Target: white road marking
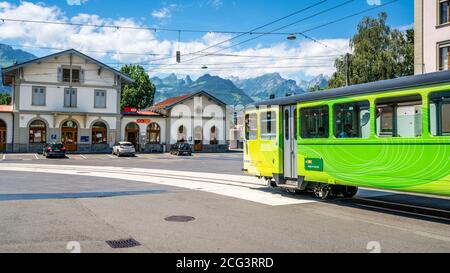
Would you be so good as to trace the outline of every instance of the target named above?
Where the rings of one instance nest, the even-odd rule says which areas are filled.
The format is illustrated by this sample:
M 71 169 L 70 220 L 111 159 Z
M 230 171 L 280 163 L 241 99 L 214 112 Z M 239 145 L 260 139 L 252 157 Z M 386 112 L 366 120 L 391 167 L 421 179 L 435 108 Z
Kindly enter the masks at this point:
M 113 158 L 117 158 L 112 155 L 108 155 L 108 157 Z
M 5 171 L 39 172 L 45 173 L 75 175 L 100 177 L 158 184 L 207 192 L 229 197 L 231 197 L 273 206 L 300 204 L 318 202 L 313 197 L 291 196 L 282 195 L 280 191 L 268 191 L 264 182 L 254 177 L 239 175 L 176 171 L 152 169 L 130 168 L 104 167 L 61 165 L 16 164 L 1 164 L 0 170 Z
M 83 159 L 87 160 L 87 158 L 83 155 L 80 154 L 80 155 Z
M 34 155 L 36 159 L 39 159 L 38 155 L 35 153 Z
M 6 154 L 3 154 L 3 158 L 1 159 L 5 160 L 6 158 Z

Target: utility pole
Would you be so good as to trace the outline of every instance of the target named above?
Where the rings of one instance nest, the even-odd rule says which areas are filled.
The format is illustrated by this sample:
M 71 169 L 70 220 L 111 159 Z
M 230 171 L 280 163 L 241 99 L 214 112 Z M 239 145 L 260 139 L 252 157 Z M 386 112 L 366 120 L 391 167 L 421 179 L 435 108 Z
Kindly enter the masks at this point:
M 345 56 L 346 68 L 346 86 L 349 86 L 350 84 L 350 74 L 349 67 L 350 69 L 349 59 L 350 55 L 348 52 Z

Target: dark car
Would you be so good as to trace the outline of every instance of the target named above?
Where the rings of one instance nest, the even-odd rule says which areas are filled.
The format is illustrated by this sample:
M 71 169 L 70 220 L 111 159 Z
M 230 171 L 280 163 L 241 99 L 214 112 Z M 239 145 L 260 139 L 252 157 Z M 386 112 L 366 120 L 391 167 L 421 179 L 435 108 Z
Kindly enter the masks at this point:
M 45 145 L 43 149 L 43 155 L 48 158 L 51 157 L 58 157 L 65 158 L 66 156 L 66 149 L 62 143 L 49 143 Z
M 192 154 L 192 150 L 190 145 L 186 143 L 177 143 L 171 146 L 170 153 L 173 155 L 186 155 L 191 156 Z

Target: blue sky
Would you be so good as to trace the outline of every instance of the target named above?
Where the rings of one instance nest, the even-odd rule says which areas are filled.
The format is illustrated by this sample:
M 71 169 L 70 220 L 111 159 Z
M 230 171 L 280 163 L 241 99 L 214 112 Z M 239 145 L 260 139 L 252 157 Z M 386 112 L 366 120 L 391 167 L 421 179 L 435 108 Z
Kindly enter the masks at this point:
M 178 0 L 150 1 L 89 0 L 5 1 L 0 0 L 0 17 L 19 19 L 136 26 L 144 26 L 179 29 L 246 31 L 322 1 L 318 0 L 295 1 L 291 0 L 200 0 L 182 1 Z M 253 41 L 225 50 L 221 53 L 290 57 L 331 56 L 327 61 L 312 60 L 310 63 L 305 60 L 267 59 L 260 61 L 252 59 L 211 56 L 203 57 L 186 64 L 173 65 L 174 59 L 153 61 L 153 65 L 147 67 L 151 75 L 163 75 L 172 72 L 182 75 L 189 74 L 196 76 L 206 73 L 215 74 L 226 77 L 232 76 L 251 77 L 266 73 L 278 71 L 284 76 L 296 79 L 308 78 L 320 73 L 331 74 L 333 70 L 332 65 L 332 56 L 348 51 L 348 39 L 355 33 L 357 23 L 365 16 L 376 16 L 381 10 L 388 13 L 388 24 L 393 27 L 404 29 L 413 25 L 413 0 L 399 0 L 394 3 L 340 22 L 306 33 L 320 42 L 315 43 L 307 39 L 299 39 L 289 42 L 284 35 L 267 35 Z M 29 46 L 26 50 L 41 56 L 53 51 L 30 47 L 35 46 L 62 48 L 74 48 L 91 52 L 86 53 L 116 66 L 128 62 L 140 62 L 147 63 L 158 57 L 117 54 L 90 53 L 94 51 L 103 51 L 127 53 L 136 52 L 155 54 L 161 57 L 173 55 L 178 46 L 178 32 L 163 32 L 85 28 L 67 26 L 41 25 L 6 22 L 0 25 L 0 42 L 9 44 Z M 283 28 L 280 32 L 300 32 L 345 16 L 388 2 L 388 0 L 354 0 L 344 6 L 319 15 L 288 28 Z M 232 37 L 231 34 L 183 33 L 181 35 L 181 53 L 198 51 Z M 348 0 L 329 0 L 305 11 L 261 30 L 268 31 L 322 11 Z M 249 37 L 247 36 L 221 46 L 230 46 Z M 202 64 L 208 64 L 210 71 L 199 70 Z M 239 68 L 231 69 L 239 61 Z

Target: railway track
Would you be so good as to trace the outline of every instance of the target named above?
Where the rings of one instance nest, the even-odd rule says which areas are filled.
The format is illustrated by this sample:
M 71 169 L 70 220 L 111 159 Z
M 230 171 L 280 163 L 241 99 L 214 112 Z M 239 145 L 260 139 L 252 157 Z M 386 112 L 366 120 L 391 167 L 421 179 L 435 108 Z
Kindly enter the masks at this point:
M 378 211 L 388 211 L 391 213 L 402 215 L 406 215 L 420 219 L 437 221 L 443 223 L 450 224 L 450 202 L 443 199 L 439 200 L 440 206 L 427 206 L 427 205 L 407 203 L 403 201 L 392 201 L 382 200 L 374 198 L 357 198 L 339 200 L 339 202 L 345 202 L 345 204 L 350 205 L 357 207 L 362 207 L 373 210 Z

